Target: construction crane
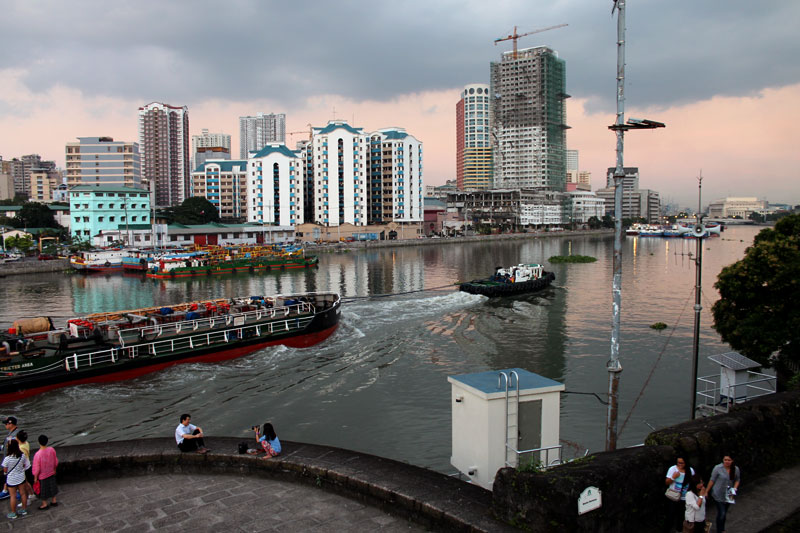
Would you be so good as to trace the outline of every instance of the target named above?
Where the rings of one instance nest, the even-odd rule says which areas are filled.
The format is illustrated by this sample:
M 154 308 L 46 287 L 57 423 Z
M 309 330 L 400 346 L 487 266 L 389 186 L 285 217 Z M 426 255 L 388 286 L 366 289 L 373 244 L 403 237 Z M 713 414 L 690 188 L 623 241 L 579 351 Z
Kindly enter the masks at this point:
M 311 124 L 310 123 L 306 125 L 310 128 L 308 130 L 304 130 L 291 132 L 287 132 L 286 135 L 292 136 L 293 135 L 301 134 L 308 135 L 308 139 L 310 142 L 313 136 L 313 129 Z
M 568 26 L 568 24 L 561 24 L 552 26 L 535 30 L 521 34 L 517 34 L 517 26 L 514 27 L 514 32 L 506 37 L 500 38 L 494 40 L 494 44 L 497 45 L 498 42 L 509 40 L 513 40 L 513 58 L 517 59 L 518 55 L 517 50 L 517 40 L 518 38 L 546 31 L 563 27 Z

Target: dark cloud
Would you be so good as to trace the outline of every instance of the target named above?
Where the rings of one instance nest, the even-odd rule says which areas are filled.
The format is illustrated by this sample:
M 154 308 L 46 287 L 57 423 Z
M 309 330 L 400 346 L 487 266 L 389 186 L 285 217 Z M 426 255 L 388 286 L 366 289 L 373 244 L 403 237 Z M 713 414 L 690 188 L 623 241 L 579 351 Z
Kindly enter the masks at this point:
M 575 97 L 589 99 L 591 109 L 612 110 L 615 91 L 616 25 L 608 2 L 594 0 L 465 2 L 445 1 L 370 2 L 366 1 L 314 2 L 268 2 L 256 0 L 167 2 L 143 0 L 131 3 L 76 0 L 72 2 L 4 2 L 4 30 L 0 35 L 0 68 L 25 68 L 24 82 L 32 91 L 45 91 L 57 83 L 76 88 L 87 95 L 111 96 L 188 105 L 210 99 L 250 100 L 267 98 L 291 105 L 317 94 L 336 94 L 355 99 L 387 100 L 406 93 L 449 88 L 488 80 L 488 64 L 512 46 L 509 41 L 493 47 L 493 39 L 508 34 L 516 24 L 520 33 L 565 22 L 570 26 L 520 39 L 520 47 L 548 45 L 567 61 L 568 91 Z M 663 107 L 723 95 L 749 95 L 766 88 L 800 82 L 800 65 L 796 60 L 800 47 L 793 26 L 800 17 L 800 4 L 793 0 L 756 2 L 739 0 L 673 1 L 628 1 L 627 105 Z

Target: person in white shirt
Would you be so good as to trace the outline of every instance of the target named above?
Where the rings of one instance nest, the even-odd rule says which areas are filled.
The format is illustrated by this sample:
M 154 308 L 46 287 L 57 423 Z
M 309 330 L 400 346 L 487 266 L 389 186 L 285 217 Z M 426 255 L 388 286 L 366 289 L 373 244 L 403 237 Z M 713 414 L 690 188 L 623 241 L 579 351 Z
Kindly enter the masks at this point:
M 190 423 L 191 417 L 189 414 L 182 414 L 180 418 L 180 422 L 175 431 L 175 438 L 179 449 L 183 452 L 193 452 L 204 454 L 209 450 L 205 447 L 202 428 L 197 427 Z
M 703 533 L 705 530 L 706 506 L 707 492 L 702 479 L 699 475 L 691 477 L 685 497 L 685 519 L 683 527 L 684 532 L 689 531 L 699 533 Z

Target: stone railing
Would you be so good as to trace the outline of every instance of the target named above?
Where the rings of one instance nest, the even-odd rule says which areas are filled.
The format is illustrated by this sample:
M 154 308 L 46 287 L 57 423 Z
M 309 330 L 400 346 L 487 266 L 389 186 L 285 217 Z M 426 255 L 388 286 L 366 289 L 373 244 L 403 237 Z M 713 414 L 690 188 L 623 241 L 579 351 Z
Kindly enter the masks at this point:
M 713 467 L 721 461 L 723 455 L 730 454 L 737 462 L 744 476 L 751 480 L 800 462 L 800 456 L 797 452 L 800 441 L 800 392 L 786 392 L 762 397 L 737 406 L 730 413 L 687 422 L 651 433 L 643 446 L 596 454 L 543 472 L 520 472 L 510 468 L 500 470 L 495 479 L 493 490 L 493 507 L 495 515 L 506 522 L 531 531 L 583 531 L 610 532 L 658 530 L 658 525 L 666 523 L 665 475 L 678 456 L 684 457 L 707 482 Z M 578 515 L 578 496 L 588 487 L 597 487 L 602 493 L 602 506 L 582 515 Z

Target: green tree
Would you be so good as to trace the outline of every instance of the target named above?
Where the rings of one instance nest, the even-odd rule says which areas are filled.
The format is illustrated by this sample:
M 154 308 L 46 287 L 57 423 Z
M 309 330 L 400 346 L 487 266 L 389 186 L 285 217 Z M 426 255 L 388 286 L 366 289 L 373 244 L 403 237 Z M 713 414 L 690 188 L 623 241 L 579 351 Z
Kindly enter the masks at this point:
M 189 197 L 179 206 L 175 206 L 167 214 L 171 221 L 186 225 L 205 224 L 211 222 L 219 222 L 219 216 L 217 208 L 207 199 L 203 197 Z
M 756 237 L 742 259 L 722 270 L 715 285 L 721 297 L 713 306 L 714 328 L 731 347 L 767 367 L 776 367 L 781 385 L 793 373 L 789 369 L 800 363 L 800 259 L 800 215 L 790 215 L 777 222 L 775 227 L 762 230 Z
M 6 249 L 14 248 L 18 250 L 24 254 L 33 246 L 33 241 L 31 237 L 27 236 L 12 236 L 5 239 L 5 243 Z
M 29 202 L 24 204 L 18 213 L 11 221 L 18 228 L 60 228 L 60 226 L 55 220 L 52 210 L 45 204 L 34 202 Z
M 598 217 L 594 216 L 593 216 L 588 219 L 587 223 L 590 229 L 600 229 L 603 225 L 601 221 Z
M 751 220 L 755 221 L 757 223 L 761 223 L 765 221 L 765 216 L 757 212 L 751 212 L 748 218 Z
M 613 218 L 609 215 L 604 215 L 602 219 L 602 226 L 605 228 L 613 228 L 615 227 L 615 223 Z

